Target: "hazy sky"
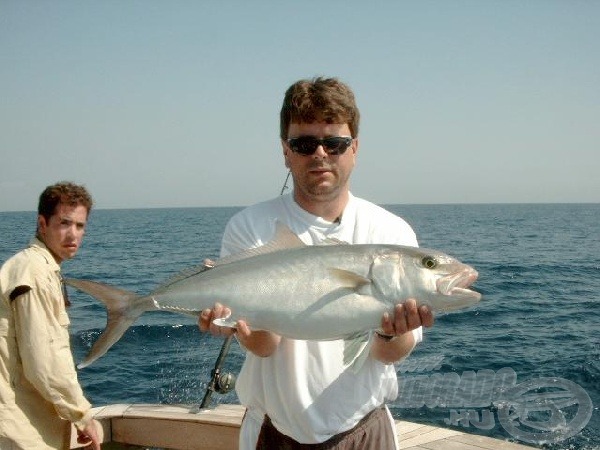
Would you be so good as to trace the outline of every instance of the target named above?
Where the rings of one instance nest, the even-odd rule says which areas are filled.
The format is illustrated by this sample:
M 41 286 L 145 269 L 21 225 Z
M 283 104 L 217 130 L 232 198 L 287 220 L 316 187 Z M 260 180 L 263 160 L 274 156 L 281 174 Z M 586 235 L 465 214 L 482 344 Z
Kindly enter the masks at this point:
M 286 175 L 278 135 L 278 115 L 284 91 L 295 80 L 321 75 L 339 77 L 354 89 L 362 115 L 359 157 L 352 184 L 354 194 L 379 203 L 600 202 L 600 1 L 567 0 L 377 1 L 307 0 L 165 1 L 44 1 L 0 0 L 0 210 L 35 210 L 38 195 L 46 185 L 65 178 L 87 185 L 100 208 L 247 205 L 279 194 Z

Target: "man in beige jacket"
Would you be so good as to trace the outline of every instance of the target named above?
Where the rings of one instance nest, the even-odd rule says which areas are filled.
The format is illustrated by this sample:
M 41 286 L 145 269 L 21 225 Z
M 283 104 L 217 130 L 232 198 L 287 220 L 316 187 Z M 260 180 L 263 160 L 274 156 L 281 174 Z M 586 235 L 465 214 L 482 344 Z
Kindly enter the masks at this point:
M 74 257 L 82 241 L 89 213 L 92 206 L 92 199 L 84 187 L 68 183 L 59 183 L 45 188 L 39 200 L 36 238 L 32 239 L 28 247 L 7 260 L 0 271 L 0 450 L 69 449 L 72 422 L 78 431 L 78 441 L 93 450 L 101 450 L 95 421 L 91 417 L 91 405 L 85 398 L 78 380 L 71 351 L 68 329 L 69 319 L 66 310 L 68 302 L 61 280 L 60 265 L 62 261 Z

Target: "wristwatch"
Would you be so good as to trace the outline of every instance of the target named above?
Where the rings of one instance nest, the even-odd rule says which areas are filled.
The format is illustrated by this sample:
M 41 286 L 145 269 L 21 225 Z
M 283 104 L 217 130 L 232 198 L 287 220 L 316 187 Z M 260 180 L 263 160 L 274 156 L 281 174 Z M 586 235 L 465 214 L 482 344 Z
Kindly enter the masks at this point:
M 397 337 L 398 336 L 393 335 L 389 335 L 378 332 L 380 331 L 375 331 L 376 335 L 383 340 L 387 342 L 391 341 Z

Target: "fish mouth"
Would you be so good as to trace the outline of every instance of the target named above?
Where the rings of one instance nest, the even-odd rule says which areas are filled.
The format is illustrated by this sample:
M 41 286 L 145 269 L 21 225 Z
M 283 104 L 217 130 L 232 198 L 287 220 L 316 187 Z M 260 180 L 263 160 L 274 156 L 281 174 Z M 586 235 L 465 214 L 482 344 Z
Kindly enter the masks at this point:
M 439 292 L 443 295 L 456 297 L 469 298 L 474 300 L 478 300 L 481 298 L 481 294 L 468 288 L 478 279 L 478 272 L 475 270 L 470 268 L 458 272 L 447 275 L 437 280 L 436 284 L 438 292 Z

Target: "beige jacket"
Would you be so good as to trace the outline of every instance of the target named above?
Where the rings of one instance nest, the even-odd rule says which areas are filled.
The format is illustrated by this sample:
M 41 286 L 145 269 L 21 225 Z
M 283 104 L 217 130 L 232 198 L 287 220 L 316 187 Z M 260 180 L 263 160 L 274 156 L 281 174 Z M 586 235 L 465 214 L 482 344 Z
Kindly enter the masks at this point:
M 29 450 L 46 449 L 69 449 L 71 422 L 81 430 L 91 419 L 90 404 L 84 396 L 78 381 L 71 350 L 68 330 L 69 320 L 65 307 L 60 278 L 60 267 L 43 243 L 34 238 L 28 248 L 18 253 L 7 261 L 0 270 L 0 436 L 14 441 L 18 447 Z M 11 301 L 11 294 L 19 285 L 32 288 Z

